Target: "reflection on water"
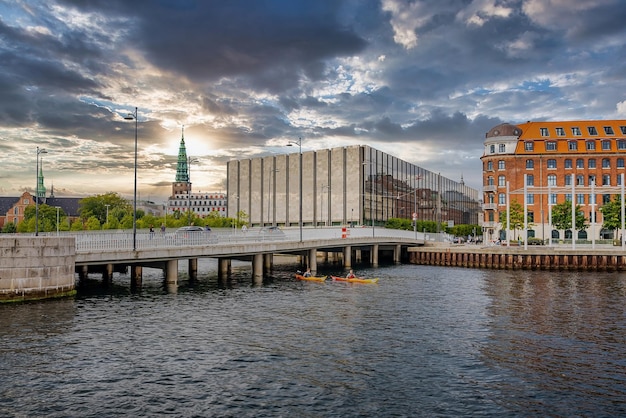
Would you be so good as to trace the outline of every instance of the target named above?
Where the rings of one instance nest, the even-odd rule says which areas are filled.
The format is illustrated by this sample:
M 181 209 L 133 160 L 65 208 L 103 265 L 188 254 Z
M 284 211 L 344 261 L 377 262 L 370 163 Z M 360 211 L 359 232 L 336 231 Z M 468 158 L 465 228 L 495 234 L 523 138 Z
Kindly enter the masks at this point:
M 159 270 L 144 269 L 143 288 L 133 294 L 127 276 L 117 275 L 106 289 L 95 277 L 81 284 L 77 298 L 24 304 L 0 305 L 0 415 L 11 417 L 34 416 L 70 417 L 109 416 L 364 416 L 617 416 L 626 414 L 626 355 L 625 326 L 626 278 L 623 274 L 501 271 L 404 265 L 357 269 L 360 275 L 381 278 L 378 285 L 302 282 L 294 280 L 295 264 L 276 265 L 271 277 L 259 286 L 253 285 L 248 264 L 234 265 L 232 280 L 218 282 L 216 262 L 200 260 L 200 280 L 190 284 L 182 270 L 177 292 L 168 292 Z M 321 266 L 322 274 L 343 274 L 338 266 Z

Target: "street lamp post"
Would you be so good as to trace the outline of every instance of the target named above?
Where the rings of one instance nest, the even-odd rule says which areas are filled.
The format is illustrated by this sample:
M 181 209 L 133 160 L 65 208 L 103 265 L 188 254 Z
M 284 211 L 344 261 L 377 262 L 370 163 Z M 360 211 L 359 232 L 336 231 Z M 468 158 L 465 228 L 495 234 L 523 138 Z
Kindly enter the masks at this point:
M 189 184 L 188 191 L 188 225 L 191 225 L 191 197 L 192 185 L 191 181 L 190 172 L 191 163 L 196 163 L 200 161 L 196 158 L 190 157 L 189 156 L 187 160 L 188 164 L 188 180 Z
M 109 209 L 110 205 L 111 204 L 105 204 L 106 210 L 106 217 L 105 222 L 107 225 L 108 228 Z
M 40 154 L 46 154 L 48 150 L 44 149 L 40 149 L 38 146 L 37 148 L 36 163 L 36 189 L 35 204 L 36 208 L 35 231 L 35 235 L 38 236 L 38 215 L 39 211 L 38 207 L 39 193 L 39 166 Z
M 303 178 L 302 155 L 302 139 L 303 138 L 299 137 L 298 141 L 290 141 L 288 146 L 297 145 L 299 146 L 299 222 L 300 242 L 304 241 L 303 240 L 302 231 L 303 221 L 302 223 L 303 196 L 303 192 L 302 188 L 303 182 L 302 176 Z
M 272 192 L 271 187 L 272 173 L 274 173 L 274 179 L 276 179 L 276 173 L 280 171 L 279 170 L 275 168 L 270 170 L 268 178 L 268 208 L 267 219 L 267 223 L 270 224 L 271 202 L 271 198 Z M 272 221 L 271 225 L 273 225 Z M 275 201 L 276 203 L 276 198 Z
M 57 237 L 59 234 L 59 213 L 60 207 L 58 206 L 56 206 L 56 227 Z
M 135 120 L 135 129 L 134 152 L 134 182 L 133 205 L 133 251 L 136 251 L 136 223 L 137 201 L 137 150 L 138 128 L 138 109 L 139 108 L 135 107 L 135 113 L 130 113 L 123 119 L 128 120 Z

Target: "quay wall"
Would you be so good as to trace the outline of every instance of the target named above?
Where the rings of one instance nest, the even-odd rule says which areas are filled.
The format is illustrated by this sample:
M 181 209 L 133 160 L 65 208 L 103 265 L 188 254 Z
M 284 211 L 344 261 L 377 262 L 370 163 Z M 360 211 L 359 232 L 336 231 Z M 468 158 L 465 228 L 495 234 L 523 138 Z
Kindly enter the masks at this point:
M 459 246 L 436 246 L 414 247 L 409 248 L 409 259 L 411 264 L 492 269 L 528 270 L 581 271 L 626 271 L 626 252 L 619 248 L 611 247 L 595 249 L 587 248 L 574 249 L 562 247 L 546 247 L 540 246 L 527 248 L 521 247 L 491 246 L 485 247 L 469 245 Z
M 67 296 L 75 294 L 75 262 L 76 258 L 75 241 L 74 237 L 56 237 L 16 236 L 0 237 L 0 302 L 22 301 Z

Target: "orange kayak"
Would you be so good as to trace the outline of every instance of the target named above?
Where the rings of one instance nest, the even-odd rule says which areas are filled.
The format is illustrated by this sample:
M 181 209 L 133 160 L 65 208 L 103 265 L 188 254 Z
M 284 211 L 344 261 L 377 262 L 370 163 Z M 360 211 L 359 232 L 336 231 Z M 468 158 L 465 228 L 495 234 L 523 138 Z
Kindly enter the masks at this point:
M 372 284 L 378 283 L 378 278 L 367 279 L 363 278 L 348 278 L 335 276 L 331 276 L 333 281 L 340 281 L 353 283 Z
M 323 282 L 325 281 L 327 277 L 325 276 L 314 276 L 306 277 L 300 274 L 297 274 L 295 275 L 296 279 L 307 281 L 312 281 Z

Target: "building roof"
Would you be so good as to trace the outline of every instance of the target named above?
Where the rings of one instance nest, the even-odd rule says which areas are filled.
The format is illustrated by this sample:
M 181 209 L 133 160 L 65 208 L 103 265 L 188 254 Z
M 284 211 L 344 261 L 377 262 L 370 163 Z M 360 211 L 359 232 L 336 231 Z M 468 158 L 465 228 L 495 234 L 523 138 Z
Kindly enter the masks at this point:
M 534 122 L 530 121 L 516 126 L 522 130 L 519 140 L 548 138 L 555 139 L 585 139 L 618 138 L 626 138 L 626 120 L 579 120 L 577 121 L 544 121 Z
M 61 207 L 67 216 L 75 217 L 79 215 L 79 202 L 84 198 L 62 197 L 46 198 L 44 204 L 53 207 Z

